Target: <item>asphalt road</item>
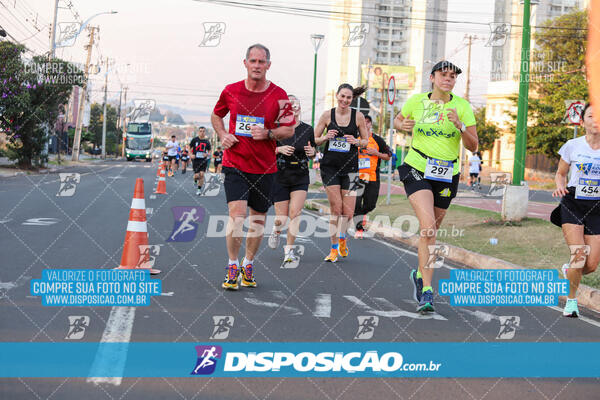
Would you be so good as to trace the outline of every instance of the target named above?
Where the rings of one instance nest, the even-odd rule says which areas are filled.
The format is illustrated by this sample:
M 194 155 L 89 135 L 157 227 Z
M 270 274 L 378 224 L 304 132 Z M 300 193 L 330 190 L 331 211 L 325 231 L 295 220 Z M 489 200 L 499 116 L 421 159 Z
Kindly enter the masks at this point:
M 558 307 L 454 307 L 438 295 L 434 317 L 416 314 L 408 272 L 418 263 L 414 251 L 379 239 L 350 240 L 350 257 L 335 264 L 322 262 L 330 246 L 327 238 L 310 236 L 299 238 L 305 252 L 297 268 L 281 269 L 282 249 L 270 250 L 264 241 L 254 263 L 258 288 L 225 293 L 220 287 L 227 261 L 224 238 L 207 236 L 209 220 L 227 214 L 223 190 L 215 197 L 196 196 L 190 173 L 167 179 L 167 195 L 153 197 L 157 164 L 110 162 L 69 170 L 81 174 L 73 196 L 56 196 L 60 186 L 58 174 L 22 176 L 0 179 L 0 211 L 2 267 L 0 273 L 0 342 L 66 342 L 70 316 L 88 316 L 90 322 L 81 341 L 99 342 L 106 333 L 111 307 L 43 307 L 39 298 L 29 295 L 29 279 L 39 278 L 44 268 L 113 268 L 119 265 L 135 179 L 144 177 L 148 225 L 150 244 L 161 245 L 154 265 L 161 270 L 163 296 L 153 298 L 150 306 L 130 309 L 130 342 L 213 342 L 214 316 L 229 316 L 234 323 L 223 340 L 246 342 L 348 342 L 368 340 L 378 342 L 499 342 L 500 316 L 519 316 L 521 322 L 512 340 L 522 342 L 596 342 L 600 332 L 600 318 L 590 311 L 582 310 L 584 317 L 577 320 L 563 318 Z M 390 378 L 346 379 L 289 378 L 285 379 L 189 378 L 122 378 L 107 383 L 89 382 L 84 378 L 0 378 L 0 399 L 247 399 L 362 399 L 366 398 L 509 399 L 524 396 L 528 399 L 549 399 L 598 398 L 598 379 L 394 379 Z M 193 242 L 168 242 L 174 223 L 171 207 L 201 206 L 205 213 Z M 370 338 L 357 337 L 360 316 L 379 316 L 378 323 Z M 436 271 L 436 280 L 449 277 L 450 264 Z M 577 368 L 575 354 L 573 368 Z

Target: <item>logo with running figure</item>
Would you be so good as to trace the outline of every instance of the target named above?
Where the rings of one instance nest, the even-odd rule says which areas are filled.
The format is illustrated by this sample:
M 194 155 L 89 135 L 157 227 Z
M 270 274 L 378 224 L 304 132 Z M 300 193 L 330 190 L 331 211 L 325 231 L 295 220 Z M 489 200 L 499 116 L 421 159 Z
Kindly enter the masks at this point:
M 354 339 L 363 340 L 367 340 L 372 338 L 374 333 L 375 327 L 378 327 L 379 317 L 377 316 L 358 316 L 357 318 L 359 323 L 359 327 Z
M 439 124 L 443 122 L 444 118 L 444 114 L 443 103 L 437 100 L 423 99 L 422 101 L 423 109 L 423 113 L 418 123 L 425 124 Z
M 520 316 L 499 316 L 500 324 L 500 329 L 496 339 L 507 340 L 513 339 L 515 335 L 516 331 L 519 327 L 520 323 Z
M 491 22 L 489 25 L 491 32 L 485 47 L 497 47 L 504 46 L 510 34 L 512 25 L 508 23 Z
M 219 45 L 222 36 L 225 32 L 226 24 L 223 22 L 203 22 L 204 33 L 204 37 L 202 41 L 199 45 L 199 47 L 215 47 Z
M 68 316 L 69 324 L 69 329 L 67 334 L 65 338 L 67 340 L 78 340 L 83 338 L 85 333 L 86 328 L 89 327 L 90 317 L 88 316 Z
M 191 375 L 208 375 L 213 374 L 217 366 L 218 359 L 222 358 L 222 347 L 217 345 L 212 346 L 200 345 L 195 347 L 198 357 L 196 365 L 194 369 L 191 373 Z
M 435 244 L 437 245 L 428 245 L 429 257 L 427 262 L 424 268 L 440 268 L 442 267 L 446 257 L 449 255 L 449 246 L 447 245 Z
M 145 269 L 149 269 L 153 268 L 156 260 L 156 257 L 159 256 L 161 247 L 163 245 L 138 245 L 139 253 L 139 258 L 137 263 L 136 268 Z
M 212 173 L 205 173 L 204 177 L 205 181 L 200 192 L 200 196 L 211 197 L 217 196 L 219 194 L 222 182 L 220 174 Z
M 57 194 L 55 195 L 58 197 L 70 197 L 74 195 L 78 184 L 80 183 L 80 173 L 59 173 L 60 181 L 60 186 Z
M 594 163 L 577 163 L 576 166 L 577 170 L 581 172 L 586 175 L 591 171 L 593 164 Z
M 171 208 L 174 218 L 174 226 L 172 232 L 167 240 L 169 242 L 190 242 L 195 238 L 199 224 L 203 220 L 205 212 L 203 207 L 193 206 L 184 206 L 182 207 L 173 207 Z
M 579 269 L 584 267 L 587 259 L 587 257 L 590 253 L 590 245 L 569 245 L 570 251 L 570 258 L 569 267 L 572 268 Z
M 218 340 L 223 340 L 227 338 L 231 329 L 233 326 L 235 320 L 233 316 L 212 316 L 214 325 L 213 331 L 209 339 Z
M 364 43 L 370 30 L 370 26 L 369 23 L 357 23 L 349 22 L 348 25 L 349 35 L 348 33 L 348 38 L 344 44 L 344 47 L 361 47 Z

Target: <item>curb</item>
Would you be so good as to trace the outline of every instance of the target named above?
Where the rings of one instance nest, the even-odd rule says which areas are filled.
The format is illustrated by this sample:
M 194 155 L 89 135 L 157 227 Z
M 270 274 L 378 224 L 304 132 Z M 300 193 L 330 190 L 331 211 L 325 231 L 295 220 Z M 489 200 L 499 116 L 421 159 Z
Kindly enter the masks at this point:
M 480 254 L 452 245 L 437 241 L 436 243 L 448 246 L 449 250 L 449 254 L 445 258 L 473 269 L 526 269 L 526 267 L 521 266 L 493 257 Z M 388 239 L 413 248 L 417 248 L 419 238 L 415 235 L 408 237 L 401 235 L 397 229 L 373 226 L 369 221 L 366 226 L 370 231 L 374 232 L 375 237 Z M 600 312 L 600 290 L 590 287 L 586 285 L 580 284 L 577 296 L 578 304 L 597 312 Z M 306 200 L 305 205 L 314 209 L 321 214 L 329 214 L 329 206 L 317 202 L 313 200 Z M 560 301 L 566 301 L 566 296 L 559 296 Z

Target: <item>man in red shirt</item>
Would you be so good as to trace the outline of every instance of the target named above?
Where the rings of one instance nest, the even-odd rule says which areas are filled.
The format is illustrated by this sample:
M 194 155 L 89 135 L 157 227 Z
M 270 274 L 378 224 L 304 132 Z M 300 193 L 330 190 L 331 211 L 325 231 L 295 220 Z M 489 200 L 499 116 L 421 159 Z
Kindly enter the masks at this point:
M 211 116 L 212 125 L 219 138 L 224 150 L 223 162 L 224 184 L 229 211 L 229 218 L 226 237 L 229 262 L 223 288 L 237 290 L 240 273 L 238 256 L 243 234 L 242 229 L 249 205 L 250 211 L 250 227 L 246 238 L 245 255 L 241 269 L 241 285 L 245 287 L 256 287 L 253 271 L 253 260 L 262 240 L 266 213 L 271 204 L 270 197 L 271 185 L 277 170 L 275 149 L 277 141 L 293 136 L 295 120 L 290 101 L 285 91 L 266 79 L 266 72 L 271 66 L 269 50 L 264 45 L 256 44 L 248 47 L 244 63 L 248 73 L 247 79 L 225 86 Z M 229 129 L 226 131 L 223 119 L 229 113 Z

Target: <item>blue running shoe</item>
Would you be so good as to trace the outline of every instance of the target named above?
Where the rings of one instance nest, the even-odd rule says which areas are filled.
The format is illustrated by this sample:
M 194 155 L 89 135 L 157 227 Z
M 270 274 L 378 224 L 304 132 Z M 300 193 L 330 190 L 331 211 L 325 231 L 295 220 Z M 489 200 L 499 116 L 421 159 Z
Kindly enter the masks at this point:
M 423 282 L 422 278 L 417 278 L 417 270 L 414 269 L 410 271 L 410 275 L 409 276 L 414 288 L 414 298 L 417 303 L 421 302 L 420 301 L 423 287 Z
M 432 312 L 434 311 L 433 300 L 433 293 L 431 290 L 427 290 L 419 297 L 421 297 L 419 303 L 417 307 L 417 311 L 422 313 L 427 312 Z

